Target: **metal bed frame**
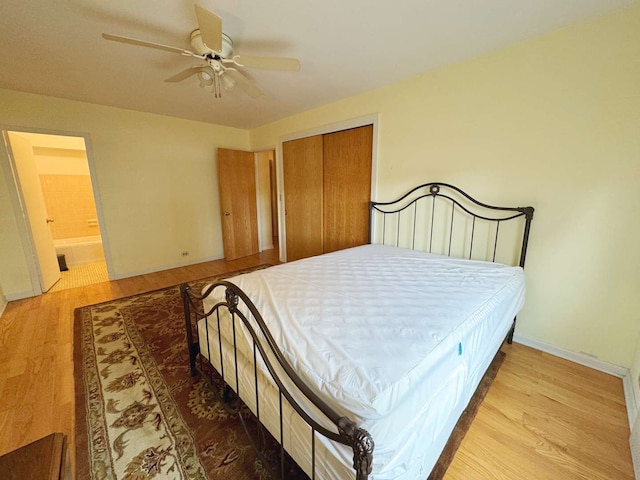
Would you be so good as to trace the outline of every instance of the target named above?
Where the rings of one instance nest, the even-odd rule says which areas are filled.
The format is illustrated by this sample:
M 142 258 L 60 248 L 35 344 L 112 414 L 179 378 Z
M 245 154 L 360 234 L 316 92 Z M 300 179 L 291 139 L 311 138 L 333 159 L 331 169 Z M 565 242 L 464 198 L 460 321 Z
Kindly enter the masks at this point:
M 287 402 L 311 429 L 311 479 L 315 480 L 316 465 L 315 442 L 317 434 L 351 448 L 353 452 L 353 465 L 356 480 L 367 480 L 372 470 L 374 441 L 371 435 L 350 419 L 337 413 L 303 382 L 284 356 L 269 330 L 262 316 L 246 293 L 231 282 L 221 280 L 211 285 L 200 295 L 194 294 L 188 284 L 182 284 L 180 288 L 184 309 L 187 344 L 189 353 L 191 374 L 202 373 L 206 379 L 214 368 L 200 352 L 197 330 L 198 320 L 210 316 L 217 322 L 218 340 L 221 370 L 220 375 L 225 378 L 222 349 L 221 322 L 232 321 L 234 363 L 229 368 L 234 368 L 236 390 L 239 390 L 236 333 L 239 328 L 244 328 L 251 336 L 255 390 L 256 417 L 260 426 L 260 402 L 258 384 L 258 355 L 271 376 L 279 394 L 280 438 L 276 440 L 280 445 L 280 478 L 284 478 L 287 453 L 283 446 L 283 399 Z M 473 254 L 474 243 L 477 239 L 479 222 L 494 222 L 496 227 L 489 261 L 496 261 L 501 223 L 521 218 L 523 222 L 518 265 L 524 267 L 534 207 L 498 207 L 479 202 L 457 187 L 444 183 L 427 183 L 413 189 L 393 202 L 370 202 L 370 243 L 380 243 L 401 246 L 408 241 L 415 250 L 417 235 L 428 232 L 428 251 L 433 253 L 435 218 L 437 214 L 436 200 L 445 202 L 445 208 L 451 210 L 448 232 L 448 248 L 444 254 L 450 255 L 455 235 L 467 236 L 470 259 Z M 325 427 L 316 419 L 311 417 L 296 399 L 301 396 L 310 401 L 335 426 L 333 430 Z M 217 286 L 226 289 L 225 300 L 218 303 L 206 312 L 202 311 L 202 302 Z M 233 389 L 225 384 L 223 399 L 229 400 Z M 515 319 L 506 340 L 511 343 L 515 326 Z M 461 212 L 469 221 L 453 221 Z M 289 392 L 284 383 L 294 386 L 295 392 Z M 252 438 L 251 442 L 259 453 L 260 448 Z M 261 433 L 260 445 L 264 445 L 264 437 Z M 220 315 L 225 309 L 230 316 Z M 402 229 L 401 221 L 409 225 Z M 390 227 L 393 234 L 386 234 Z M 376 228 L 383 232 L 373 232 Z M 283 372 L 286 378 L 280 378 Z

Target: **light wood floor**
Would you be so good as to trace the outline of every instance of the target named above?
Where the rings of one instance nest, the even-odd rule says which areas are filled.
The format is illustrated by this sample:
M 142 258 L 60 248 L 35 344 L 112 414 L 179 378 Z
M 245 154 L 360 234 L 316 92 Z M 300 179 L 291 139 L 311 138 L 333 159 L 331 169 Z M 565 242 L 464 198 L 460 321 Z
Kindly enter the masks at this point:
M 558 479 L 621 480 L 634 478 L 628 442 L 629 430 L 621 380 L 515 343 L 505 347 L 507 356 L 472 426 L 446 475 L 446 480 L 529 479 Z M 278 263 L 276 249 L 231 262 L 217 261 L 57 292 L 9 303 L 0 320 L 0 455 L 55 431 L 67 433 L 73 446 L 74 400 L 72 351 L 72 321 L 74 308 L 156 289 L 264 263 Z
M 613 480 L 634 479 L 632 463 L 628 439 L 630 433 L 621 379 L 515 343 L 502 347 L 507 355 L 472 425 L 445 476 L 445 480 L 504 480 L 508 479 L 529 480 Z

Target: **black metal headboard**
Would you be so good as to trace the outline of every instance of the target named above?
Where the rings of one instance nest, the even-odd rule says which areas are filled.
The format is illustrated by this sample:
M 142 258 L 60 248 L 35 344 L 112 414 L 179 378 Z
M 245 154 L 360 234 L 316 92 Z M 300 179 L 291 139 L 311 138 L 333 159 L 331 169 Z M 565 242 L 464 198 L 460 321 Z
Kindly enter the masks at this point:
M 524 266 L 531 223 L 534 212 L 534 207 L 500 207 L 486 204 L 478 201 L 457 187 L 444 183 L 434 182 L 424 184 L 414 188 L 398 199 L 390 202 L 370 202 L 370 243 L 392 245 L 447 255 Z

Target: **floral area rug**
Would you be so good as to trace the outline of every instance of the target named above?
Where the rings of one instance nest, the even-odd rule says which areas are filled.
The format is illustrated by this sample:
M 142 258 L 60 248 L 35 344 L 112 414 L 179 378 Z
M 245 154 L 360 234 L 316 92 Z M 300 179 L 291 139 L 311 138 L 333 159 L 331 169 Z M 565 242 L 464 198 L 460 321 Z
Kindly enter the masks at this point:
M 74 374 L 76 397 L 75 441 L 76 445 L 76 480 L 83 480 L 188 480 L 266 480 L 272 478 L 269 464 L 279 471 L 279 450 L 275 444 L 264 452 L 262 459 L 257 456 L 238 417 L 225 406 L 217 392 L 224 386 L 218 376 L 211 379 L 190 376 L 182 303 L 178 287 L 177 286 L 76 309 L 74 328 Z M 429 480 L 442 478 L 502 362 L 503 355 L 500 351 L 452 435 Z M 252 270 L 250 269 L 192 282 L 192 290 L 198 293 L 205 284 Z M 285 479 L 298 480 L 308 478 L 294 465 L 286 468 Z M 256 431 L 256 422 L 246 407 L 239 410 L 249 430 Z
M 178 286 L 75 309 L 74 370 L 76 397 L 76 478 L 100 480 L 187 479 L 200 480 L 224 479 L 235 480 L 270 478 L 268 469 L 257 457 L 237 417 L 220 400 L 208 380 L 190 375 L 182 304 Z M 244 270 L 192 283 L 195 292 L 208 283 L 248 271 Z M 247 409 L 242 416 L 252 423 L 250 414 Z

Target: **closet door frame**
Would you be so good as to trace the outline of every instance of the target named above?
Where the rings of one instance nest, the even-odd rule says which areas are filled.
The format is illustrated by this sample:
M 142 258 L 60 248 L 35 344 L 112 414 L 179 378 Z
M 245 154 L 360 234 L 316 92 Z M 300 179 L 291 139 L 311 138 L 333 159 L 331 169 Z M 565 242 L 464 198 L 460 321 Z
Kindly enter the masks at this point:
M 286 193 L 284 190 L 283 159 L 283 143 L 289 141 L 317 135 L 322 135 L 364 126 L 368 125 L 372 125 L 372 155 L 371 178 L 371 200 L 376 198 L 377 181 L 378 139 L 378 124 L 379 118 L 378 114 L 368 115 L 330 124 L 324 125 L 301 131 L 288 134 L 279 138 L 276 148 L 276 168 L 278 200 L 278 225 L 280 244 L 280 260 L 286 263 L 286 221 L 284 213 L 284 200 Z

